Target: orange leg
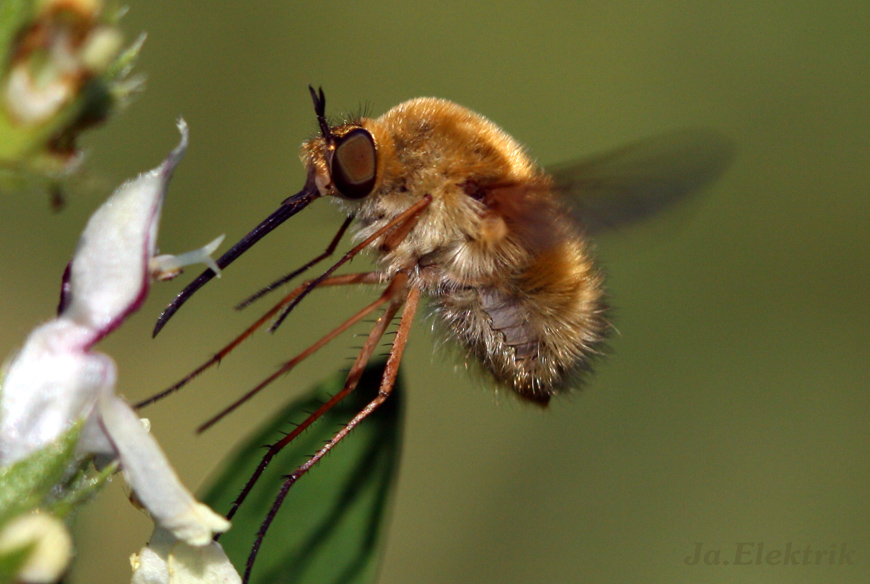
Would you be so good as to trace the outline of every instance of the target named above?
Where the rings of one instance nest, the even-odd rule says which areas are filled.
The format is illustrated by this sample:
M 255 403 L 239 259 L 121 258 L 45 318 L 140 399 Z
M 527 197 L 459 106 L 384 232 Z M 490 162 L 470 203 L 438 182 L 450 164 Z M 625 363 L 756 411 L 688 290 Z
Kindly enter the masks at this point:
M 404 300 L 404 288 L 407 278 L 404 274 L 400 274 L 401 278 L 400 287 L 394 289 L 394 296 L 382 315 L 378 319 L 375 324 L 350 370 L 343 389 L 334 395 L 279 441 L 270 446 L 258 467 L 238 496 L 227 515 L 228 520 L 232 518 L 272 459 L 279 452 L 313 423 L 355 389 L 370 359 L 377 347 L 387 328 L 394 318 Z
M 277 329 L 292 309 L 312 290 L 319 285 L 320 280 L 328 278 L 333 272 L 379 238 L 386 235 L 382 250 L 389 250 L 401 241 L 417 222 L 424 209 L 431 203 L 432 199 L 431 195 L 425 195 L 422 199 L 398 215 L 383 227 L 349 251 L 318 278 L 311 281 L 306 289 L 287 306 L 269 330 L 273 331 Z
M 387 234 L 383 247 L 388 249 L 397 244 L 417 222 L 422 212 L 431 202 L 431 196 L 427 195 L 393 219 L 385 226 L 346 253 L 319 277 L 305 282 L 287 295 L 262 317 L 206 362 L 172 386 L 136 404 L 136 409 L 149 405 L 175 392 L 206 370 L 219 362 L 231 351 L 276 314 L 281 313 L 268 331 L 273 332 L 284 320 L 292 309 L 296 307 L 302 299 L 316 287 L 362 283 L 376 283 L 380 280 L 377 272 L 330 277 L 332 273 L 353 258 L 374 241 Z M 325 252 L 307 264 L 304 269 L 331 254 L 346 229 L 349 222 L 345 221 Z M 294 273 L 269 286 L 242 303 L 242 308 L 269 291 L 274 284 L 282 283 Z M 229 408 L 230 411 L 240 403 L 246 400 L 248 395 Z M 211 420 L 201 427 L 200 431 L 209 426 L 216 420 Z M 174 313 L 177 307 L 167 313 L 166 320 Z M 158 323 L 158 330 L 165 321 L 161 319 Z M 223 417 L 227 412 L 223 412 L 216 417 Z M 347 326 L 353 323 L 348 321 Z
M 134 405 L 135 410 L 147 406 L 177 391 L 209 368 L 219 363 L 240 344 L 247 339 L 258 329 L 271 319 L 288 304 L 306 290 L 311 281 L 306 281 L 292 291 L 232 341 L 221 349 L 210 359 L 170 387 Z M 380 282 L 380 275 L 376 272 L 367 272 L 363 273 L 337 276 L 323 280 L 319 283 L 318 287 L 359 284 L 375 284 Z
M 198 434 L 203 432 L 262 390 L 279 377 L 287 373 L 303 360 L 330 342 L 339 335 L 394 298 L 399 290 L 403 290 L 407 281 L 407 276 L 403 274 L 398 274 L 379 298 L 361 310 L 293 358 L 282 364 L 276 371 L 219 413 L 203 424 L 197 430 Z
M 255 541 L 247 561 L 243 581 L 248 582 L 259 549 L 271 523 L 274 519 L 292 485 L 322 458 L 352 430 L 386 400 L 392 392 L 398 372 L 398 369 L 420 298 L 421 292 L 419 288 L 411 288 L 404 300 L 405 305 L 398 330 L 391 348 L 377 397 L 364 407 L 360 412 L 314 455 L 286 478 L 266 518 L 258 531 Z M 371 351 L 366 355 L 365 347 L 355 363 L 344 389 L 337 396 L 343 397 L 352 390 L 359 378 L 361 372 L 371 355 Z M 367 344 L 373 338 L 370 334 Z M 378 338 L 384 333 L 381 329 Z
M 241 302 L 234 307 L 238 310 L 241 310 L 268 293 L 288 282 L 326 258 L 333 254 L 339 242 L 348 228 L 354 217 L 348 217 L 342 224 L 338 231 L 331 241 L 324 252 L 311 260 L 301 267 L 271 283 Z

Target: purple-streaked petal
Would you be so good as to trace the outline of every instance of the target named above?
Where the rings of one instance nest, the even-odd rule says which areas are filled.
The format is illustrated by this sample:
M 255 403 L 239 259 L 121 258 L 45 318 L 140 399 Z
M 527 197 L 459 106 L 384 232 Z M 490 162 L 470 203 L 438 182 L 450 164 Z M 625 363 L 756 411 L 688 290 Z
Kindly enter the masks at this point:
M 115 382 L 115 366 L 111 359 L 103 355 L 85 353 L 82 348 L 92 339 L 92 330 L 67 320 L 53 320 L 35 329 L 28 338 L 24 346 L 9 364 L 3 381 L 2 396 L 0 400 L 0 463 L 6 465 L 21 459 L 53 442 L 80 420 L 87 418 L 94 408 L 99 393 L 107 387 L 112 392 Z
M 160 166 L 122 185 L 92 216 L 81 237 L 69 269 L 69 278 L 64 287 L 64 296 L 61 302 L 62 316 L 92 329 L 94 334 L 91 345 L 107 334 L 121 323 L 126 316 L 138 308 L 146 296 L 150 285 L 149 263 L 156 249 L 156 237 L 163 200 L 169 181 L 176 166 L 183 156 L 187 146 L 187 127 L 183 120 L 177 123 L 182 136 L 180 143 Z
M 93 345 L 139 307 L 148 292 L 162 204 L 171 175 L 186 150 L 188 133 L 184 121 L 179 121 L 180 143 L 160 166 L 122 185 L 92 216 L 80 239 L 78 247 L 64 275 L 58 317 L 34 330 L 19 353 L 9 362 L 0 394 L 0 464 L 11 464 L 48 445 L 80 421 L 85 421 L 77 447 L 80 454 L 99 454 L 118 459 L 133 491 L 158 525 L 170 531 L 177 539 L 194 546 L 207 546 L 215 533 L 227 530 L 230 522 L 195 500 L 178 479 L 155 440 L 144 428 L 132 408 L 115 395 L 116 368 L 110 357 L 92 351 Z

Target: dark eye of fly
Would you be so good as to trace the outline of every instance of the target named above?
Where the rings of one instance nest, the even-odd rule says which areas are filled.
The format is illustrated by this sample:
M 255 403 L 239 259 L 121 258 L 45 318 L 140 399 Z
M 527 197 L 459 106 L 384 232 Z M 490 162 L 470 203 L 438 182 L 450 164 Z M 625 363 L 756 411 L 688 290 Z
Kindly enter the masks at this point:
M 374 189 L 376 174 L 377 155 L 373 137 L 368 131 L 362 128 L 357 128 L 336 139 L 335 146 L 330 162 L 330 172 L 333 184 L 341 195 L 349 199 L 360 199 L 369 195 Z

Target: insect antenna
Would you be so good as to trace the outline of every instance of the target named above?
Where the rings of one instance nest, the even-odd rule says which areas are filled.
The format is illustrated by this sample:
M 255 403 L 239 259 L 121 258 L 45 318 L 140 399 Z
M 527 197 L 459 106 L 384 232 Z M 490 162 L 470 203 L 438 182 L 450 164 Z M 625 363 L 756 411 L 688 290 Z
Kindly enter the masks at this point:
M 308 87 L 311 95 L 322 136 L 326 140 L 327 144 L 331 144 L 333 141 L 333 137 L 328 123 L 325 117 L 325 109 L 326 105 L 324 93 L 321 86 L 316 92 L 311 84 Z
M 398 369 L 420 298 L 421 292 L 420 288 L 412 287 L 407 293 L 404 303 L 404 308 L 399 326 L 399 333 L 393 343 L 386 365 L 377 396 L 370 402 L 328 442 L 306 462 L 285 478 L 284 482 L 266 518 L 258 531 L 247 561 L 243 582 L 249 582 L 251 573 L 262 542 L 290 489 L 297 480 L 330 451 L 361 422 L 381 405 L 391 394 L 398 373 Z M 354 387 L 362 372 L 362 367 L 358 368 L 360 360 L 354 364 Z M 379 339 L 371 337 L 373 350 Z M 365 363 L 370 358 L 370 354 L 365 357 Z M 349 377 L 345 387 L 352 381 Z M 343 395 L 344 389 L 336 395 Z

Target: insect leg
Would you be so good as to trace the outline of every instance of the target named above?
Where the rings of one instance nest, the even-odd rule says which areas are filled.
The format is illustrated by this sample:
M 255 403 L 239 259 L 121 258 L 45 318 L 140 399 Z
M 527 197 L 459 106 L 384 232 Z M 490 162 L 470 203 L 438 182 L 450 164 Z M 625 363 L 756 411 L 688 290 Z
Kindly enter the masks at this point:
M 421 292 L 419 288 L 413 287 L 408 293 L 397 334 L 392 345 L 377 397 L 368 404 L 324 446 L 307 461 L 286 478 L 266 518 L 258 531 L 255 541 L 247 561 L 243 582 L 248 582 L 259 549 L 271 523 L 274 519 L 292 485 L 349 433 L 355 427 L 385 401 L 390 396 L 398 373 L 399 364 L 409 335 L 410 329 L 419 301 Z
M 397 233 L 401 235 L 398 239 L 391 237 L 385 242 L 385 246 L 392 246 L 402 240 L 416 223 L 424 209 L 432 202 L 432 196 L 427 194 L 419 201 L 398 215 L 383 227 L 348 252 L 318 278 L 311 281 L 306 288 L 284 310 L 270 328 L 270 332 L 276 330 L 288 315 L 310 291 L 319 285 L 319 281 L 328 277 L 337 269 L 350 260 L 374 241 L 395 229 Z
M 305 290 L 310 282 L 305 282 L 289 293 L 279 302 L 233 340 L 217 352 L 214 356 L 170 387 L 134 405 L 135 409 L 143 408 L 177 391 L 196 377 L 211 367 L 221 362 L 223 358 L 249 337 L 258 329 L 271 319 L 285 306 Z M 320 282 L 319 287 L 359 284 L 375 284 L 380 282 L 379 272 L 366 272 L 355 274 L 341 275 L 326 279 Z
M 248 400 L 279 377 L 287 373 L 303 360 L 330 342 L 336 337 L 369 315 L 381 306 L 393 299 L 399 290 L 404 290 L 407 280 L 407 275 L 399 273 L 393 280 L 380 297 L 297 355 L 284 363 L 273 373 L 256 386 L 202 425 L 197 429 L 197 433 L 201 433 Z
M 243 309 L 271 291 L 288 282 L 326 258 L 333 254 L 339 242 L 345 233 L 353 219 L 352 215 L 344 221 L 336 234 L 324 252 L 311 260 L 301 267 L 273 282 L 264 287 L 235 306 L 237 310 Z
M 320 196 L 314 183 L 313 174 L 309 174 L 309 179 L 302 191 L 284 200 L 276 211 L 274 212 L 220 257 L 216 262 L 220 269 L 226 268 L 241 255 L 265 236 Z M 215 272 L 209 268 L 204 271 L 177 295 L 158 318 L 151 336 L 156 336 L 178 309 L 195 293 L 215 276 Z
M 244 487 L 227 514 L 228 519 L 232 518 L 272 459 L 279 452 L 314 422 L 343 399 L 354 390 L 379 342 L 404 301 L 403 290 L 397 286 L 393 292 L 395 296 L 375 323 L 349 372 L 344 387 L 316 410 L 309 415 L 305 420 L 279 441 L 270 446 L 257 468 Z M 400 273 L 401 281 L 397 283 L 403 287 L 408 278 Z

